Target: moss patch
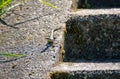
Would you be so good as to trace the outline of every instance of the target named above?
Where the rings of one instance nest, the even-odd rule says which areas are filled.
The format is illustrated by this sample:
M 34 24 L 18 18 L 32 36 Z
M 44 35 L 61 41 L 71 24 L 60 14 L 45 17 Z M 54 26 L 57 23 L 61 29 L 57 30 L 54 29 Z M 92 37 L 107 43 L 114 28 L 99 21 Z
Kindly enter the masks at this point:
M 70 74 L 67 72 L 56 72 L 58 71 L 50 73 L 50 79 L 74 79 L 71 74 Z

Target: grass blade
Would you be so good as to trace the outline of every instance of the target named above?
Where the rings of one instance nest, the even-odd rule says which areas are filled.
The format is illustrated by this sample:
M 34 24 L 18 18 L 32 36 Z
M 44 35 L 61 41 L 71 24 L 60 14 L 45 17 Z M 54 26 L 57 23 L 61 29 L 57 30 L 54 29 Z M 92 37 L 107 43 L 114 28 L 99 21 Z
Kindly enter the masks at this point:
M 12 2 L 12 0 L 8 0 L 6 1 L 0 0 L 1 1 L 0 4 L 0 9 L 1 9 L 7 5 L 11 2 Z
M 50 3 L 45 1 L 46 0 L 39 0 L 40 2 L 53 8 L 58 8 L 58 7 Z
M 0 52 L 1 57 L 2 56 L 11 57 L 22 57 L 26 55 L 23 54 L 16 54 L 8 53 L 4 53 Z
M 13 5 L 4 10 L 3 9 L 0 13 L 0 16 L 8 12 L 8 11 L 21 4 L 22 3 L 18 3 L 18 4 Z

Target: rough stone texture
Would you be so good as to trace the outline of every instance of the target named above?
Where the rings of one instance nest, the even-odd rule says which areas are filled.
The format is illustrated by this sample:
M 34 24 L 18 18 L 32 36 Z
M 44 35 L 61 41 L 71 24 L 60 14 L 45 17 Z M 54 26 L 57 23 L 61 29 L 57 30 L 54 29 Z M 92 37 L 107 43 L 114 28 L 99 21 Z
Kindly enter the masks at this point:
M 0 79 L 46 79 L 47 73 L 48 73 L 55 62 L 58 61 L 58 57 L 56 57 L 54 50 L 54 48 L 48 46 L 50 46 L 51 45 L 47 44 L 47 40 L 46 37 L 48 37 L 51 33 L 52 30 L 56 28 L 62 27 L 64 22 L 66 21 L 66 17 L 70 6 L 70 2 L 66 0 L 45 0 L 47 1 L 58 6 L 61 9 L 55 9 L 41 3 L 37 0 L 32 0 L 28 2 L 27 2 L 23 5 L 18 6 L 13 9 L 13 10 L 9 12 L 1 18 L 9 25 L 11 25 L 15 27 L 17 27 L 20 29 L 15 29 L 11 27 L 3 25 L 1 22 L 0 27 L 0 52 L 2 52 L 26 54 L 27 56 L 16 60 L 12 57 L 9 58 L 1 57 L 0 64 Z M 55 31 L 55 38 L 58 38 L 60 35 L 61 30 L 57 30 L 59 31 Z M 22 0 L 16 0 L 12 3 L 17 2 Z M 59 48 L 59 43 L 58 46 Z
M 108 15 L 98 15 L 90 16 L 92 15 L 84 16 L 79 16 L 73 17 L 69 20 L 67 22 L 66 27 L 66 31 L 67 31 L 65 35 L 65 46 L 64 44 L 65 50 L 65 61 L 69 61 L 80 60 L 84 59 L 87 60 L 93 60 L 102 61 L 116 59 L 120 59 L 120 39 L 120 31 L 120 16 L 116 14 L 117 15 L 110 15 L 106 14 Z
M 51 79 L 115 79 L 113 78 L 119 79 L 120 77 L 120 72 L 116 71 L 112 70 L 114 71 L 76 71 L 78 72 L 75 71 L 71 73 L 63 72 L 58 72 L 54 73 L 51 75 Z

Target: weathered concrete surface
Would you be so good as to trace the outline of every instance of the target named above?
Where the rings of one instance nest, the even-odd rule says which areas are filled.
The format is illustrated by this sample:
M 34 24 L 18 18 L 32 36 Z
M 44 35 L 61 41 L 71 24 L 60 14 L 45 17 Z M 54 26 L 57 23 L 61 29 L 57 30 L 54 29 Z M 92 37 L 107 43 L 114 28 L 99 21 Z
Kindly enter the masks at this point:
M 70 6 L 70 2 L 67 0 L 45 0 L 47 1 L 58 6 L 61 9 L 55 9 L 48 6 L 44 5 L 37 0 L 31 0 L 31 1 L 26 3 L 23 5 L 17 7 L 5 15 L 4 15 L 2 19 L 9 25 L 11 25 L 15 27 L 17 27 L 20 29 L 15 29 L 8 26 L 6 26 L 2 24 L 0 24 L 0 52 L 17 53 L 26 54 L 27 56 L 16 60 L 16 61 L 12 60 L 12 58 L 9 58 L 1 57 L 0 64 L 0 79 L 46 79 L 47 74 L 50 70 L 52 66 L 58 59 L 59 58 L 54 56 L 56 56 L 54 52 L 49 52 L 54 49 L 51 47 L 47 49 L 47 41 L 46 37 L 50 35 L 52 29 L 53 29 L 64 26 L 62 25 L 66 20 L 67 13 Z M 55 37 L 58 38 L 61 31 L 61 30 L 57 30 L 59 31 L 55 31 Z M 16 2 L 19 0 L 14 1 Z

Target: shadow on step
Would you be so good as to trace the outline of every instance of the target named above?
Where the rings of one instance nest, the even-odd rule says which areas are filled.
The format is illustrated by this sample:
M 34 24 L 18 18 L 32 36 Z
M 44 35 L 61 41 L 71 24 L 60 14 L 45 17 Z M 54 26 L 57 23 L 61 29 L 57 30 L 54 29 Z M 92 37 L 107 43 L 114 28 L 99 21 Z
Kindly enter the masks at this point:
M 83 8 L 89 8 L 94 9 L 98 9 L 103 8 L 101 9 L 110 8 L 120 8 L 120 0 L 73 0 L 72 8 L 73 7 L 77 7 L 78 9 Z
M 64 47 L 65 53 L 63 61 L 66 62 L 107 62 L 120 62 L 120 16 L 118 15 L 91 15 L 87 16 L 88 15 L 84 16 L 75 16 L 70 18 L 66 23 L 66 29 L 64 43 Z

